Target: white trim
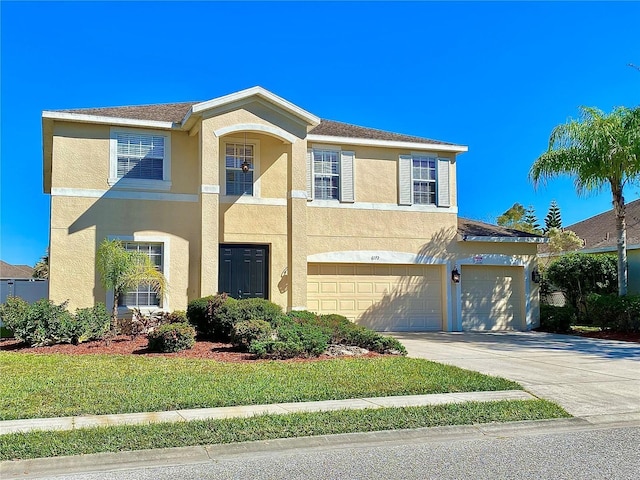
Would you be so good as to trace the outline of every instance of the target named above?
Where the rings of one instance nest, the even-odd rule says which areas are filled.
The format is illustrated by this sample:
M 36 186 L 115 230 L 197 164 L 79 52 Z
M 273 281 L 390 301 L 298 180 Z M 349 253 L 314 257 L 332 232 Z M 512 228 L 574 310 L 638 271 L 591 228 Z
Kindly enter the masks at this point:
M 155 243 L 160 243 L 163 245 L 162 250 L 162 272 L 169 285 L 170 274 L 170 237 L 165 235 L 155 235 L 135 234 L 133 235 L 108 235 L 107 240 L 120 240 L 124 242 Z M 164 293 L 162 301 L 162 307 L 147 306 L 140 309 L 144 313 L 148 313 L 156 310 L 165 311 L 170 311 L 168 292 L 168 287 Z M 110 311 L 113 307 L 113 292 L 108 290 L 106 302 L 107 310 Z M 130 312 L 129 307 L 118 307 L 118 313 L 126 313 Z
M 289 193 L 289 198 L 296 199 L 307 199 L 307 192 L 304 190 L 291 190 Z
M 448 261 L 446 259 L 405 252 L 378 250 L 360 250 L 356 251 L 339 251 L 314 254 L 307 256 L 307 263 L 354 263 L 377 264 L 413 264 L 436 265 L 446 265 Z
M 104 124 L 133 127 L 142 127 L 155 128 L 169 130 L 178 128 L 173 122 L 149 120 L 143 120 L 93 115 L 66 112 L 42 111 L 42 119 L 48 119 L 83 123 Z
M 220 185 L 214 185 L 202 184 L 200 188 L 200 193 L 211 194 L 219 194 L 220 192 Z
M 307 141 L 328 142 L 338 144 L 373 146 L 390 148 L 411 149 L 462 153 L 468 151 L 468 147 L 461 145 L 448 145 L 424 143 L 417 143 L 401 141 L 394 141 L 371 139 L 344 137 L 330 136 L 311 134 L 307 136 Z
M 460 241 L 485 242 L 512 243 L 548 243 L 549 239 L 545 237 L 511 237 L 489 236 L 480 236 L 462 235 Z
M 524 283 L 523 294 L 525 298 L 525 323 L 522 327 L 526 330 L 533 328 L 534 319 L 533 318 L 533 307 L 530 300 L 531 280 L 531 270 L 523 260 L 504 254 L 482 254 L 482 263 L 478 265 L 477 259 L 473 256 L 457 260 L 454 266 L 503 266 L 523 268 Z M 457 308 L 456 331 L 462 331 L 462 309 L 461 298 L 462 284 L 464 281 L 464 275 L 461 270 L 461 282 L 456 285 L 456 302 Z
M 107 182 L 109 186 L 120 189 L 133 189 L 135 190 L 140 189 L 164 191 L 170 191 L 172 184 L 170 181 L 160 180 L 138 179 L 116 178 L 110 177 Z
M 51 189 L 51 196 L 75 197 L 132 200 L 170 201 L 181 202 L 199 202 L 199 195 L 184 194 L 166 193 L 146 192 L 109 190 L 68 188 L 56 187 Z
M 305 306 L 293 306 L 291 309 L 291 311 L 304 311 L 308 308 Z
M 184 124 L 192 114 L 200 113 L 204 111 L 249 98 L 253 96 L 261 97 L 273 104 L 313 125 L 318 125 L 320 122 L 320 118 L 308 112 L 259 86 L 255 86 L 247 89 L 193 105 L 189 111 L 185 116 L 182 123 Z
M 236 124 L 220 128 L 212 132 L 218 137 L 221 137 L 228 134 L 233 133 L 246 131 L 263 133 L 291 143 L 293 143 L 299 139 L 294 135 L 278 127 L 252 123 L 246 123 L 242 124 Z
M 236 196 L 222 195 L 220 198 L 220 204 L 235 204 L 258 205 L 281 206 L 287 206 L 287 200 L 283 198 L 264 198 L 247 195 Z
M 313 200 L 307 203 L 309 207 L 331 208 L 342 208 L 364 210 L 391 211 L 421 212 L 440 213 L 458 213 L 457 207 L 438 207 L 435 205 L 402 205 L 386 203 L 373 203 L 365 202 L 343 203 L 336 200 Z
M 171 133 L 163 132 L 159 132 L 156 130 L 134 129 L 128 128 L 110 127 L 109 150 L 109 175 L 108 184 L 119 188 L 140 189 L 151 189 L 168 191 L 171 187 Z M 116 135 L 119 133 L 128 133 L 160 136 L 164 138 L 163 176 L 163 180 L 141 179 L 135 179 L 122 177 L 118 177 L 117 166 L 117 140 Z

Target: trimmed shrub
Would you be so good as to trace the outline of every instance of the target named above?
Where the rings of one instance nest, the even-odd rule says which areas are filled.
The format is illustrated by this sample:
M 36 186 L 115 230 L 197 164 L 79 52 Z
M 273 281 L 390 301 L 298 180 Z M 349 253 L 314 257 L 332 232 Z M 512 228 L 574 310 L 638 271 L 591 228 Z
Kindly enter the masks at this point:
M 546 305 L 542 304 L 540 307 L 540 326 L 537 330 L 553 333 L 568 333 L 571 329 L 571 325 L 575 324 L 577 318 L 575 309 L 572 305 L 558 306 Z
M 6 324 L 14 333 L 15 337 L 30 346 L 41 346 L 59 343 L 71 343 L 76 332 L 73 317 L 66 309 L 66 302 L 58 306 L 44 298 L 34 303 L 25 307 L 26 302 L 15 301 L 8 307 L 3 308 L 3 312 L 7 310 Z
M 195 328 L 198 334 L 204 337 L 219 341 L 229 341 L 230 337 L 231 329 L 238 319 L 238 310 L 237 305 L 238 301 L 224 294 L 217 295 L 200 298 L 189 302 L 187 310 L 187 317 L 189 321 Z
M 276 339 L 261 341 L 254 341 L 249 347 L 249 351 L 260 358 L 276 358 L 281 359 L 299 356 L 317 356 L 323 353 L 327 348 L 330 337 L 322 328 L 311 324 L 298 324 L 292 321 L 283 321 L 281 316 L 279 325 L 276 330 Z
M 103 303 L 98 303 L 96 306 L 87 308 L 77 309 L 75 316 L 75 322 L 72 343 L 79 343 L 91 340 L 97 340 L 103 338 L 109 330 L 110 326 L 110 316 Z
M 590 317 L 591 323 L 602 328 L 619 332 L 635 332 L 640 331 L 640 296 L 636 295 L 630 295 L 622 297 L 615 295 L 605 295 L 591 294 L 587 299 L 588 312 Z
M 163 318 L 164 323 L 187 323 L 188 321 L 187 316 L 185 311 L 177 310 L 170 313 L 164 313 Z
M 161 325 L 157 328 L 148 334 L 148 350 L 166 353 L 176 352 L 192 348 L 195 343 L 195 330 L 189 323 L 173 323 Z
M 232 328 L 231 337 L 231 343 L 235 346 L 247 350 L 252 343 L 257 341 L 260 342 L 271 339 L 273 329 L 270 323 L 263 320 L 245 320 L 237 322 Z
M 305 310 L 295 310 L 290 312 L 286 315 L 290 318 L 299 323 L 303 321 L 316 322 L 319 318 L 316 313 Z
M 270 323 L 271 325 L 276 326 L 283 315 L 282 308 L 278 305 L 265 299 L 257 298 L 250 298 L 237 301 L 238 316 L 236 321 L 259 319 Z
M 6 298 L 6 302 L 0 305 L 0 316 L 5 326 L 10 330 L 19 330 L 23 323 L 30 305 L 20 297 L 10 296 Z M 23 334 L 22 336 L 19 331 L 17 338 L 22 340 Z

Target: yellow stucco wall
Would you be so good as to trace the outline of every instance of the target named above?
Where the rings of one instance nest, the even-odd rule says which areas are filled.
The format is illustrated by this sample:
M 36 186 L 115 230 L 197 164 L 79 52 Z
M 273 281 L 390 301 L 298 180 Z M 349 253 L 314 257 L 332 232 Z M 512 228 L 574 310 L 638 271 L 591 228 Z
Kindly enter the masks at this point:
M 306 151 L 312 145 L 305 140 L 307 126 L 285 114 L 256 101 L 238 105 L 230 105 L 208 112 L 190 132 L 159 130 L 171 136 L 171 188 L 167 191 L 133 190 L 108 186 L 110 126 L 56 121 L 53 130 L 53 154 L 52 185 L 54 192 L 51 211 L 50 298 L 57 302 L 68 300 L 71 308 L 85 307 L 107 299 L 95 268 L 95 252 L 100 241 L 108 236 L 141 239 L 157 238 L 167 242 L 165 271 L 169 280 L 167 304 L 171 310 L 186 309 L 187 301 L 216 291 L 218 270 L 218 244 L 269 244 L 269 298 L 287 309 L 306 307 L 308 255 L 332 252 L 375 250 L 416 254 L 424 258 L 438 259 L 442 276 L 443 315 L 457 316 L 456 302 L 446 294 L 455 294 L 455 287 L 448 289 L 448 265 L 475 255 L 501 255 L 531 267 L 535 261 L 536 250 L 533 244 L 502 243 L 498 244 L 458 242 L 457 232 L 456 158 L 453 154 L 433 154 L 451 160 L 449 179 L 452 207 L 398 207 L 398 156 L 412 152 L 402 149 L 339 145 L 342 150 L 355 152 L 355 204 L 310 202 L 299 196 L 306 191 Z M 232 131 L 216 136 L 228 126 L 247 124 L 259 126 L 246 133 L 247 143 L 256 143 L 259 155 L 255 178 L 259 183 L 259 198 L 223 196 L 225 178 L 224 161 L 226 141 L 244 142 L 244 131 Z M 296 139 L 293 144 L 266 133 L 260 126 L 282 132 Z M 537 286 L 532 286 L 529 300 L 537 306 Z M 72 193 L 60 193 L 60 189 L 69 189 Z

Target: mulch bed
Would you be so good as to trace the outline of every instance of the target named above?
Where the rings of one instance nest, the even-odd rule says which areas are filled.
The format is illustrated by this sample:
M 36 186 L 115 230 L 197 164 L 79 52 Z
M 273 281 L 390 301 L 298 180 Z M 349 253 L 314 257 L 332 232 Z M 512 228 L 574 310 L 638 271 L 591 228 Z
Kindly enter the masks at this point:
M 107 342 L 103 340 L 82 343 L 78 345 L 62 344 L 40 347 L 29 347 L 14 339 L 0 339 L 0 350 L 20 353 L 39 354 L 66 354 L 70 355 L 105 354 L 136 355 L 143 355 L 149 357 L 174 357 L 208 359 L 224 362 L 253 362 L 258 361 L 254 355 L 237 351 L 231 344 L 197 340 L 194 348 L 174 353 L 160 353 L 150 352 L 147 348 L 147 340 L 145 336 L 134 338 L 128 336 L 120 335 Z M 299 358 L 284 360 L 290 362 L 304 362 L 334 359 L 334 357 L 324 354 L 318 357 L 310 358 Z M 382 355 L 374 352 L 370 352 L 358 358 L 376 357 Z

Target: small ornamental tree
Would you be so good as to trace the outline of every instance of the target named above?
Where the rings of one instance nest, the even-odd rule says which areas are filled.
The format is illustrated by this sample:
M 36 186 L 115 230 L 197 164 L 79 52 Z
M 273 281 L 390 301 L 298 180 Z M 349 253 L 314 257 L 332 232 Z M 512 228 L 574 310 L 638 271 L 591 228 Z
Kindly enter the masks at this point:
M 551 283 L 562 290 L 569 304 L 573 306 L 581 314 L 585 313 L 587 295 L 592 293 L 603 294 L 615 293 L 617 288 L 617 263 L 615 255 L 607 254 L 598 255 L 578 253 L 569 253 L 551 263 L 546 272 L 546 276 Z
M 113 292 L 113 306 L 111 322 L 111 331 L 115 332 L 117 327 L 118 305 L 121 295 L 136 288 L 141 284 L 149 284 L 159 297 L 163 295 L 167 287 L 165 277 L 155 266 L 147 255 L 141 252 L 131 251 L 126 250 L 121 241 L 104 239 L 97 250 L 97 268 L 100 274 L 103 287 Z
M 567 230 L 563 231 L 557 228 L 553 227 L 548 231 L 549 243 L 549 248 L 551 252 L 556 253 L 568 252 L 577 250 L 583 247 L 584 242 L 575 232 Z

